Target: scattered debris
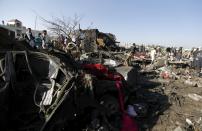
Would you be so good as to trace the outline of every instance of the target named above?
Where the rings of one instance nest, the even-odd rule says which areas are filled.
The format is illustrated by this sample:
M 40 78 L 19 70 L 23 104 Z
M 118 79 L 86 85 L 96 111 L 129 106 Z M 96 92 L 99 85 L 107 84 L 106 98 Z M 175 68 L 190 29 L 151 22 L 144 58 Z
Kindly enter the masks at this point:
M 173 130 L 175 131 L 183 131 L 181 127 L 179 125 L 178 127 Z
M 60 46 L 53 46 L 60 43 L 60 41 L 55 41 L 56 44 L 48 45 L 46 49 L 34 48 L 30 47 L 28 43 L 22 39 L 20 41 L 13 38 L 14 33 L 0 27 L 0 41 L 4 44 L 0 44 L 0 86 L 0 130 L 19 131 L 26 131 L 30 130 L 37 131 L 73 130 L 82 131 L 98 131 L 102 130 L 111 131 L 115 131 L 119 130 L 126 131 L 145 131 L 149 130 L 154 131 L 202 131 L 202 106 L 200 103 L 202 100 L 201 65 L 201 52 L 190 51 L 185 51 L 182 49 L 146 46 L 139 46 L 135 44 L 129 49 L 119 47 L 113 34 L 100 32 L 96 29 L 90 30 L 79 30 L 77 41 L 66 40 L 67 43 Z M 152 60 L 150 56 L 153 51 Z
M 195 94 L 188 94 L 188 97 L 192 99 L 193 100 L 198 101 L 202 100 L 202 96 Z

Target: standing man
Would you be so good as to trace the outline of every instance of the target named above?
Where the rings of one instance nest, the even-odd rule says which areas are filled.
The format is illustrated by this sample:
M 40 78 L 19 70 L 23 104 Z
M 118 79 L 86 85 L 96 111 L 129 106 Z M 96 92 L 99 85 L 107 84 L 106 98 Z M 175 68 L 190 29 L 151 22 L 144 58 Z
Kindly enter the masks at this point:
M 124 64 L 128 66 L 132 64 L 131 61 L 132 63 L 131 59 L 134 58 L 135 53 L 137 52 L 137 48 L 135 43 L 133 43 L 133 45 L 129 53 L 127 53 L 127 57 L 124 63 L 126 63 Z
M 198 55 L 200 63 L 200 76 L 202 76 L 202 47 L 198 48 L 200 49 Z
M 49 45 L 50 41 L 49 36 L 48 38 L 47 31 L 45 30 L 43 30 L 42 35 L 42 47 L 43 49 L 47 49 Z
M 200 74 L 201 76 L 202 74 L 202 48 L 200 47 L 199 47 L 196 53 L 195 64 L 196 62 L 196 69 Z
M 153 48 L 150 53 L 151 60 L 151 64 L 153 64 L 156 58 L 156 48 Z
M 38 49 L 42 47 L 42 37 L 41 33 L 38 33 L 38 35 L 35 39 L 35 47 Z
M 32 32 L 31 28 L 28 28 L 28 29 L 25 36 L 26 41 L 28 42 L 31 47 L 34 47 L 35 43 L 34 45 L 34 39 L 35 39 L 32 33 Z
M 182 59 L 182 52 L 183 48 L 181 47 L 180 46 L 177 53 L 177 57 L 176 55 L 178 61 L 181 61 Z
M 134 42 L 132 48 L 131 53 L 134 55 L 137 51 L 138 50 L 136 44 Z

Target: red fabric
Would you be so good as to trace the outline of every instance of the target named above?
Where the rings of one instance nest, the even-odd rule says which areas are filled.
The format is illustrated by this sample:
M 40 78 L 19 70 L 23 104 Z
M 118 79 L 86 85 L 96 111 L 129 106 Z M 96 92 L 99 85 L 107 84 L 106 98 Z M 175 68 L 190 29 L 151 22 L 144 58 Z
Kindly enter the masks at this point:
M 83 67 L 85 69 L 90 71 L 90 72 L 98 77 L 102 75 L 105 77 L 101 79 L 103 79 L 114 80 L 112 81 L 120 80 L 124 79 L 122 75 L 118 73 L 113 73 L 109 72 L 109 71 L 104 65 L 100 64 L 84 64 Z
M 134 120 L 125 112 L 124 107 L 124 99 L 123 92 L 121 90 L 121 83 L 120 81 L 116 81 L 116 87 L 119 93 L 119 98 L 120 108 L 123 113 L 122 120 L 122 126 L 121 131 L 138 131 L 138 127 Z
M 165 79 L 167 79 L 171 78 L 170 75 L 170 73 L 166 71 L 162 71 L 164 72 L 161 72 L 160 76 Z
M 133 119 L 125 112 L 124 107 L 124 96 L 122 91 L 122 87 L 123 87 L 121 83 L 122 80 L 124 79 L 122 75 L 118 73 L 110 73 L 106 67 L 101 64 L 87 64 L 83 65 L 83 68 L 89 71 L 93 74 L 97 76 L 97 77 L 103 75 L 103 73 L 105 77 L 101 79 L 106 79 L 116 81 L 116 87 L 118 91 L 119 95 L 118 93 L 119 99 L 119 103 L 122 114 L 122 127 L 121 131 L 138 131 L 138 129 L 137 125 Z
M 108 69 L 104 66 L 101 64 L 85 64 L 83 65 L 84 69 L 98 70 L 103 73 L 107 73 L 108 71 Z
M 138 131 L 138 128 L 136 123 L 135 122 L 128 114 L 124 113 L 123 115 L 122 122 L 122 127 L 121 131 Z

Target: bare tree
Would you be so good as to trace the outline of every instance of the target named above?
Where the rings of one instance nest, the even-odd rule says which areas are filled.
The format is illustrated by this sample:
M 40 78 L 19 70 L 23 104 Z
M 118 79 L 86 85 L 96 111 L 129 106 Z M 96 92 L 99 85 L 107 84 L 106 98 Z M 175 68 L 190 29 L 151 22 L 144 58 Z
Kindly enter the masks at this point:
M 72 41 L 72 38 L 77 35 L 78 35 L 78 29 L 81 27 L 79 27 L 81 19 L 81 17 L 77 15 L 74 15 L 73 19 L 72 17 L 66 18 L 63 16 L 62 18 L 54 17 L 53 16 L 52 20 L 47 20 L 43 18 L 41 18 L 47 25 L 48 30 L 49 30 L 56 35 L 59 36 L 62 34 L 68 38 L 68 39 Z

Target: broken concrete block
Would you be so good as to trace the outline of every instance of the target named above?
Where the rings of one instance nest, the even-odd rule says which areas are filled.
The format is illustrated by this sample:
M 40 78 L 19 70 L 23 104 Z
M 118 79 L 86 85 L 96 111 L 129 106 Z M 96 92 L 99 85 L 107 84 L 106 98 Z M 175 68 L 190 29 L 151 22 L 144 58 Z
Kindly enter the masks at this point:
M 187 80 L 183 83 L 189 86 L 197 87 L 195 86 L 197 86 L 197 82 L 196 82 L 189 80 Z
M 195 94 L 191 93 L 193 94 L 187 94 L 189 95 L 187 96 L 193 100 L 198 101 L 202 100 L 202 96 Z
M 179 125 L 178 127 L 173 130 L 175 131 L 183 131 L 181 127 Z

